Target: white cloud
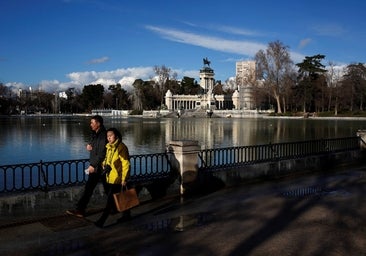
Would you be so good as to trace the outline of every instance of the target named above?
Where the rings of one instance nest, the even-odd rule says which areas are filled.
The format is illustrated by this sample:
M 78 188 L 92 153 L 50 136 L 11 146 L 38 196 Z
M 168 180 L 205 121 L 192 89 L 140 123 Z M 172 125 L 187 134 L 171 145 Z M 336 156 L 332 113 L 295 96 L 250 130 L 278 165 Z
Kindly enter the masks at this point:
M 39 83 L 39 90 L 50 92 L 60 91 L 60 89 L 63 90 L 60 87 L 60 82 L 57 80 L 44 80 Z
M 99 72 L 95 71 L 75 72 L 70 73 L 66 75 L 69 80 L 65 82 L 61 82 L 57 80 L 44 80 L 39 83 L 37 88 L 33 88 L 34 90 L 38 89 L 47 92 L 52 93 L 57 91 L 60 92 L 65 91 L 69 88 L 74 88 L 80 90 L 86 85 L 93 84 L 101 84 L 105 87 L 106 91 L 110 85 L 120 83 L 125 90 L 130 91 L 134 88 L 132 85 L 136 79 L 149 80 L 155 75 L 152 67 L 131 67 L 133 68 L 119 69 Z M 172 70 L 178 74 L 178 80 L 184 76 L 192 77 L 196 79 L 199 75 L 197 70 L 188 71 L 178 70 Z M 28 90 L 29 85 L 28 87 L 22 83 L 18 83 L 17 82 L 4 84 L 7 86 L 13 88 L 14 92 L 16 92 L 20 89 Z
M 304 38 L 306 39 L 302 39 L 300 42 L 298 47 L 301 49 L 307 46 L 312 40 L 309 38 Z
M 161 35 L 165 39 L 186 44 L 198 46 L 223 52 L 225 52 L 243 55 L 253 58 L 259 50 L 265 50 L 268 46 L 268 44 L 264 44 L 259 42 L 255 42 L 242 40 L 229 40 L 221 38 L 207 36 L 184 32 L 178 30 L 172 29 L 162 28 L 154 26 L 146 26 L 147 29 Z M 305 56 L 301 54 L 296 52 L 290 52 L 291 56 L 295 62 L 302 61 Z M 237 34 L 239 31 L 239 29 L 232 28 L 232 32 L 236 30 Z M 246 33 L 243 30 L 242 33 Z
M 70 88 L 75 88 L 81 90 L 85 85 L 94 84 L 100 84 L 104 85 L 107 90 L 110 85 L 120 83 L 125 90 L 129 91 L 133 88 L 132 86 L 133 82 L 137 79 L 148 80 L 154 75 L 153 67 L 131 67 L 133 68 L 119 69 L 108 71 L 103 71 L 99 72 L 95 71 L 75 72 L 70 73 L 65 76 L 70 80 L 65 82 L 61 82 L 57 80 L 44 80 L 39 83 L 38 88 L 33 88 L 47 92 L 64 91 Z M 8 83 L 5 85 L 12 88 L 16 91 L 19 89 L 27 89 L 28 87 L 22 83 Z
M 172 29 L 167 29 L 154 26 L 146 26 L 147 29 L 154 32 L 160 34 L 164 38 L 168 40 L 202 47 L 214 50 L 231 53 L 253 56 L 261 49 L 266 49 L 266 44 L 260 43 L 247 41 L 229 40 L 221 38 L 215 37 L 205 36 L 192 33 L 183 32 L 178 30 Z
M 301 62 L 305 59 L 305 55 L 290 51 L 290 56 L 292 60 L 296 63 L 300 63 Z
M 103 63 L 109 61 L 109 57 L 108 57 L 104 56 L 106 57 L 96 58 L 98 59 L 93 59 L 89 61 L 88 60 L 88 64 L 96 64 Z
M 133 88 L 133 86 L 132 85 L 137 78 L 138 77 L 125 77 L 127 76 L 123 77 L 117 82 L 127 91 L 131 91 Z
M 5 83 L 5 86 L 9 87 L 11 90 L 13 94 L 18 94 L 19 90 L 19 89 L 24 90 L 28 90 L 29 86 L 25 85 L 25 84 L 17 82 L 11 82 L 9 83 Z
M 327 36 L 340 36 L 344 34 L 345 33 L 345 29 L 341 26 L 336 24 L 316 24 L 318 25 L 314 25 L 312 28 L 318 35 Z
M 199 78 L 199 71 L 195 70 L 186 70 L 188 71 L 183 71 L 178 74 L 182 74 L 182 79 L 183 77 L 184 76 L 192 78 L 197 79 Z
M 248 36 L 261 36 L 261 33 L 255 31 L 244 29 L 228 26 L 215 26 L 215 30 L 216 29 L 223 32 L 239 35 Z
M 67 76 L 71 81 L 72 83 L 81 85 L 82 86 L 90 84 L 102 84 L 107 87 L 112 84 L 121 83 L 122 86 L 131 86 L 135 79 L 139 78 L 145 80 L 149 79 L 149 78 L 153 73 L 153 67 L 133 67 L 135 68 L 119 69 L 108 71 L 104 71 L 98 72 L 94 71 L 78 72 L 69 73 Z

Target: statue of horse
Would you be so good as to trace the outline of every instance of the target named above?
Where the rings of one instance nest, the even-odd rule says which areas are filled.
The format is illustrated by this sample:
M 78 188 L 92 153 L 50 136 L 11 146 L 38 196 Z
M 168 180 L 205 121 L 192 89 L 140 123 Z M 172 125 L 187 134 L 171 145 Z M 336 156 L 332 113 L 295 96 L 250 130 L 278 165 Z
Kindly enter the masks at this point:
M 208 59 L 207 57 L 205 58 L 203 58 L 203 62 L 205 66 L 206 65 L 210 66 L 210 62 L 211 63 Z

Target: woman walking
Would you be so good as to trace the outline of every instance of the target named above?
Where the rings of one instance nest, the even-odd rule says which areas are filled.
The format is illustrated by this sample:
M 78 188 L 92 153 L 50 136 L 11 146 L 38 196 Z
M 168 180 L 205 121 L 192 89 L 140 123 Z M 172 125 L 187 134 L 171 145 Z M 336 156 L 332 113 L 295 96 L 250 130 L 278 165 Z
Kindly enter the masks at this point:
M 102 164 L 104 172 L 105 178 L 106 189 L 107 197 L 107 202 L 105 207 L 101 216 L 94 224 L 98 227 L 103 227 L 106 220 L 111 212 L 116 212 L 116 209 L 114 201 L 113 194 L 121 191 L 122 187 L 126 186 L 129 175 L 130 169 L 129 152 L 127 146 L 122 142 L 122 138 L 120 132 L 115 128 L 111 128 L 107 130 L 107 138 L 108 142 L 106 146 L 106 155 L 104 160 Z M 130 216 L 130 211 L 125 211 L 121 219 L 128 219 Z

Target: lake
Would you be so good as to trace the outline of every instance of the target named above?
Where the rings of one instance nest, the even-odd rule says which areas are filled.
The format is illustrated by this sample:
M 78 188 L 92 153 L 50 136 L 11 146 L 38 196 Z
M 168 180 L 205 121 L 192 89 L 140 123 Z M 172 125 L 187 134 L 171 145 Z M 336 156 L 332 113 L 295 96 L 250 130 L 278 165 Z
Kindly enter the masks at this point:
M 298 118 L 294 119 L 282 118 L 177 118 L 164 118 L 156 119 L 132 117 L 128 118 L 120 118 L 104 117 L 106 128 L 115 127 L 122 132 L 123 140 L 128 147 L 131 155 L 164 152 L 167 144 L 173 140 L 197 140 L 203 149 L 208 149 L 221 147 L 242 146 L 284 142 L 300 141 L 314 139 L 355 136 L 358 130 L 366 128 L 366 123 L 364 119 L 312 119 Z M 90 117 L 82 116 L 60 116 L 56 117 L 42 116 L 16 116 L 12 117 L 0 117 L 1 124 L 0 155 L 0 165 L 27 163 L 33 163 L 45 161 L 70 160 L 88 158 L 88 153 L 85 148 L 90 136 L 90 130 L 89 125 Z

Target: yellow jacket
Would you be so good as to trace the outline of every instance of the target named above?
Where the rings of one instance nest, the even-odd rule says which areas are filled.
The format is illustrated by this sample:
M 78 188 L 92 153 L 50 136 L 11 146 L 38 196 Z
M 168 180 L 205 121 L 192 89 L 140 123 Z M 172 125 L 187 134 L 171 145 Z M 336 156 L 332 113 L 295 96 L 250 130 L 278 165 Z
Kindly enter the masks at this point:
M 106 174 L 106 182 L 112 184 L 122 184 L 128 178 L 130 170 L 129 152 L 127 147 L 122 141 L 121 143 L 118 139 L 112 144 L 107 143 L 106 148 L 106 154 L 105 158 L 103 162 L 103 166 L 110 165 L 112 170 Z

